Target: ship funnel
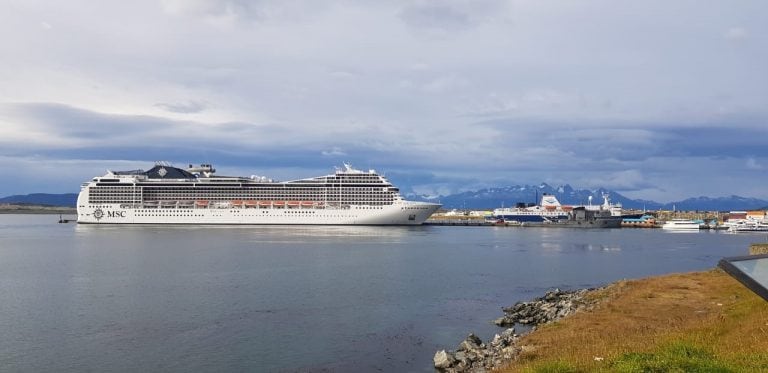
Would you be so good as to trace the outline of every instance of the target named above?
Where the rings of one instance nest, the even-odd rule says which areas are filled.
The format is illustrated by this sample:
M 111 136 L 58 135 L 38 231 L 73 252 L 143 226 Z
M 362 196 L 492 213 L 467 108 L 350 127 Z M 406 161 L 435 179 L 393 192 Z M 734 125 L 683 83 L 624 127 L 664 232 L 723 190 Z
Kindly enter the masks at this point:
M 544 194 L 541 201 L 541 206 L 546 207 L 561 207 L 561 205 L 558 200 L 554 195 Z
M 211 164 L 201 164 L 200 166 L 194 167 L 194 166 L 190 164 L 189 166 L 191 166 L 186 170 L 189 172 L 194 174 L 203 175 L 206 177 L 210 177 L 212 174 L 216 172 L 216 171 L 212 166 Z

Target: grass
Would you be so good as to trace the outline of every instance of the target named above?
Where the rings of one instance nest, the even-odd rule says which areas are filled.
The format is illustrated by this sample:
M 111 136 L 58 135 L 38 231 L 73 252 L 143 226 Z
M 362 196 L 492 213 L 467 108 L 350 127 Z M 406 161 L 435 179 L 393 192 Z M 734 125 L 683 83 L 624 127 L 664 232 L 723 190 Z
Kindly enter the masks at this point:
M 523 351 L 518 360 L 501 370 L 507 372 L 701 372 L 723 372 L 768 371 L 768 303 L 719 270 L 704 272 L 676 274 L 645 279 L 619 282 L 591 295 L 601 301 L 593 310 L 576 314 L 557 323 L 543 326 L 520 341 Z
M 652 352 L 640 353 L 629 353 L 623 355 L 610 364 L 611 369 L 617 372 L 714 372 L 733 372 L 737 370 L 736 366 L 720 360 L 710 351 L 686 342 L 677 341 L 661 346 Z

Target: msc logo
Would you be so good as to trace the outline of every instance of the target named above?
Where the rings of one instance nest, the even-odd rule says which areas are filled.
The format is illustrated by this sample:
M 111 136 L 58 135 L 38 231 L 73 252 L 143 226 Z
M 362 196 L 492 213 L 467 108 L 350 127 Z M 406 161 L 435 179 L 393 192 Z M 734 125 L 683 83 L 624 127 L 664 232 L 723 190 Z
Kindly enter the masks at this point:
M 106 213 L 106 217 L 111 218 L 125 218 L 126 216 L 126 212 L 124 211 L 107 211 Z M 99 220 L 105 216 L 105 212 L 100 208 L 97 208 L 93 213 L 94 218 L 96 218 L 96 220 Z
M 108 217 L 113 218 L 117 218 L 117 217 L 121 218 L 125 218 L 125 212 L 123 211 L 108 211 L 107 214 Z

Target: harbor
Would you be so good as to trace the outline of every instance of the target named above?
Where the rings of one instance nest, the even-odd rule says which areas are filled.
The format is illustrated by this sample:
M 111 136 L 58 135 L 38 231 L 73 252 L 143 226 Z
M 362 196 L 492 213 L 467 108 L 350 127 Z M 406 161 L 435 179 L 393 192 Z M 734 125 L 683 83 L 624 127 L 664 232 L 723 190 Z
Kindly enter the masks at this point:
M 768 212 L 764 211 L 736 212 L 722 212 L 712 211 L 708 212 L 692 211 L 657 211 L 653 212 L 642 212 L 640 217 L 622 217 L 618 226 L 613 225 L 609 228 L 689 230 L 710 230 L 736 232 L 768 232 Z M 429 226 L 456 226 L 511 227 L 521 228 L 532 227 L 557 228 L 578 228 L 578 225 L 564 223 L 564 221 L 532 221 L 522 222 L 497 218 L 492 211 L 482 210 L 453 210 L 449 211 L 438 211 L 422 224 Z M 637 211 L 625 211 L 626 216 L 636 216 Z M 687 222 L 686 226 L 682 229 L 678 229 L 680 222 Z

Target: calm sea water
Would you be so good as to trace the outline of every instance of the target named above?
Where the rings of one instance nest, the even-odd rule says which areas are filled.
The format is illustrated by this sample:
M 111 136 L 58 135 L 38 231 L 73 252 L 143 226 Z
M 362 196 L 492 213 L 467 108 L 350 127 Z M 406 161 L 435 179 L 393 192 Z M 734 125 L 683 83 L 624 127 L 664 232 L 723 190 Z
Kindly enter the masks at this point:
M 444 227 L 289 227 L 272 226 L 202 227 L 178 226 L 86 226 L 56 223 L 58 216 L 0 215 L 0 370 L 65 372 L 98 371 L 431 371 L 431 358 L 437 349 L 454 348 L 471 330 L 485 340 L 500 330 L 490 322 L 501 315 L 501 307 L 538 296 L 551 287 L 572 288 L 599 286 L 619 279 L 712 268 L 722 256 L 745 255 L 751 242 L 767 241 L 765 235 L 714 233 L 676 233 L 645 229 L 583 230 L 534 228 Z

